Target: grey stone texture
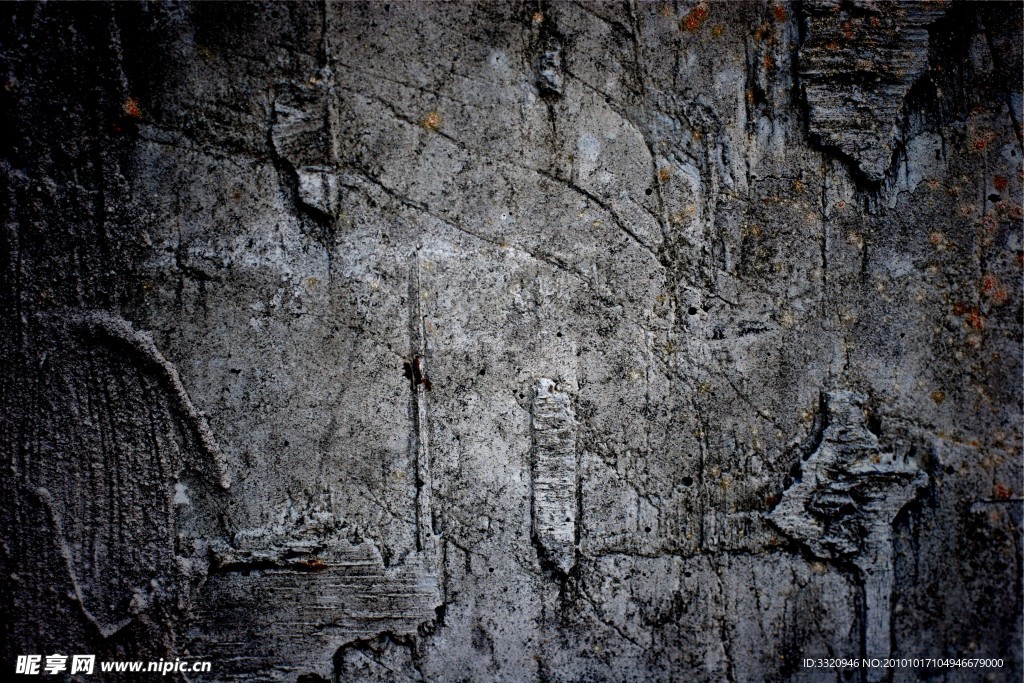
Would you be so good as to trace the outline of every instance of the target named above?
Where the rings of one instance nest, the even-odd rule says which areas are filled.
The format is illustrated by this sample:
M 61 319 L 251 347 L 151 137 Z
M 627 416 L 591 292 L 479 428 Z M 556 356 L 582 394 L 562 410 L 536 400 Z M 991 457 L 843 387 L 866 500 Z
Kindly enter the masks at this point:
M 1020 2 L 657 2 L 492 2 L 11 4 L 0 7 L 2 235 L 0 239 L 0 638 L 5 681 L 18 654 L 94 653 L 101 659 L 212 659 L 211 681 L 1019 681 L 1024 673 L 1022 580 L 1022 9 Z M 804 657 L 1000 657 L 1002 668 L 806 669 Z

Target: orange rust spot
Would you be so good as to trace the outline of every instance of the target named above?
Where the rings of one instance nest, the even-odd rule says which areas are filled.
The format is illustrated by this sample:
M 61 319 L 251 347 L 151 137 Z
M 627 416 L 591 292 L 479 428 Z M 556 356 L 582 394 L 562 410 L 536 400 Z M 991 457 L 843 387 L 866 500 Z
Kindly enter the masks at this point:
M 835 41 L 829 41 L 825 46 L 826 49 L 830 51 L 838 51 L 840 48 L 839 44 Z
M 122 107 L 124 114 L 133 119 L 140 119 L 142 115 L 141 109 L 138 101 L 135 97 L 130 97 L 125 100 Z
M 664 183 L 668 181 L 672 176 L 673 172 L 673 168 L 670 166 L 661 166 L 658 171 L 658 177 L 660 182 Z
M 980 138 L 974 141 L 973 146 L 974 150 L 978 151 L 982 151 L 986 149 L 988 145 L 988 141 L 984 138 Z
M 993 488 L 993 493 L 994 497 L 1002 500 L 1006 500 L 1012 497 L 1012 490 L 1007 486 L 1000 483 L 996 483 Z
M 999 286 L 991 295 L 991 299 L 994 306 L 1001 306 L 1006 303 L 1009 297 L 1007 290 Z
M 799 180 L 794 180 L 791 185 L 793 192 L 802 192 L 806 189 L 806 185 L 803 181 Z
M 835 204 L 836 208 L 840 209 L 844 209 L 847 205 L 845 201 L 840 200 Z
M 967 310 L 964 304 L 958 302 L 953 305 L 952 310 L 953 314 L 957 316 L 961 316 L 965 314 L 966 310 Z
M 933 245 L 937 246 L 943 243 L 944 237 L 942 233 L 937 231 L 933 231 L 929 236 L 929 240 Z
M 786 20 L 788 16 L 785 8 L 780 5 L 774 5 L 772 9 L 773 16 L 776 20 L 781 22 Z
M 544 21 L 544 17 L 543 13 L 539 12 L 534 12 L 531 17 L 531 20 L 534 25 L 539 25 Z
M 932 391 L 930 395 L 932 400 L 937 404 L 942 404 L 946 398 L 944 391 L 937 389 Z
M 695 31 L 699 29 L 707 19 L 709 15 L 709 9 L 704 5 L 699 5 L 689 12 L 682 20 L 682 26 L 685 31 Z
M 1008 183 L 1007 178 L 1001 175 L 995 175 L 993 179 L 993 183 L 995 188 L 999 191 L 1004 191 L 1007 187 Z
M 993 275 L 986 275 L 982 278 L 981 285 L 982 291 L 987 294 L 989 294 L 998 287 L 999 283 L 997 277 Z
M 929 187 L 932 189 L 937 189 L 939 186 L 939 181 L 936 179 L 932 179 L 928 181 Z
M 879 28 L 881 25 L 881 20 L 876 16 L 872 16 L 868 21 L 869 25 L 873 28 Z
M 766 54 L 764 58 L 764 67 L 767 72 L 773 69 L 775 65 L 773 57 L 771 54 Z
M 755 94 L 753 89 L 747 89 L 745 95 L 746 93 L 746 99 L 748 104 L 753 104 L 755 100 Z
M 667 18 L 672 17 L 674 13 L 672 7 L 666 3 L 661 6 L 659 11 L 662 16 Z
M 769 506 L 774 506 L 778 501 L 778 497 L 770 493 L 765 499 L 765 503 Z
M 722 36 L 725 31 L 724 27 L 721 25 L 715 25 L 711 30 L 712 36 L 717 38 Z
M 421 122 L 421 125 L 428 130 L 437 131 L 442 123 L 442 117 L 437 111 L 431 111 L 424 116 Z

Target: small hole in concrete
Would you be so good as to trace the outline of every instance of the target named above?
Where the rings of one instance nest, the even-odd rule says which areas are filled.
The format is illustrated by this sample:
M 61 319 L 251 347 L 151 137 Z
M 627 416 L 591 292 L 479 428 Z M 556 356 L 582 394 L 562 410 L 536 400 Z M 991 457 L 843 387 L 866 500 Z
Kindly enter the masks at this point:
M 692 306 L 688 308 L 688 314 L 691 315 L 696 315 L 698 311 L 697 307 Z

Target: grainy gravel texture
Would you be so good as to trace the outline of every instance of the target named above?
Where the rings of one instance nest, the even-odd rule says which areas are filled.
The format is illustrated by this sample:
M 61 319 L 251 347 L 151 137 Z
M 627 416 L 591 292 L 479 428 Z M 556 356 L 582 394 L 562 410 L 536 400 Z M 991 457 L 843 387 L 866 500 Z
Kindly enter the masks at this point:
M 102 659 L 211 659 L 210 681 L 1020 681 L 1022 662 L 1022 3 L 878 2 L 365 3 L 6 4 L 0 7 L 0 207 L 0 648 L 5 681 L 18 654 L 93 653 Z M 1002 669 L 809 670 L 804 657 L 1002 657 Z M 141 680 L 101 673 L 80 680 Z

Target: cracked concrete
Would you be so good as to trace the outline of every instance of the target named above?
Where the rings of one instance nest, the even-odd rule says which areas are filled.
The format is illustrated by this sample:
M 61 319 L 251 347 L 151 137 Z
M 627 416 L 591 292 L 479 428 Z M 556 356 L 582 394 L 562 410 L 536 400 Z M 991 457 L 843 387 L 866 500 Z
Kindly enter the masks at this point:
M 835 673 L 836 680 L 1020 680 L 1022 662 L 1022 146 L 1021 5 L 1012 3 L 699 3 L 695 2 L 327 3 L 17 4 L 0 18 L 0 61 L 5 65 L 0 323 L 0 453 L 0 616 L 5 667 L 19 654 L 86 651 L 107 659 L 211 658 L 211 680 L 348 681 L 817 681 L 803 657 L 1002 657 L 1001 670 L 897 669 Z

